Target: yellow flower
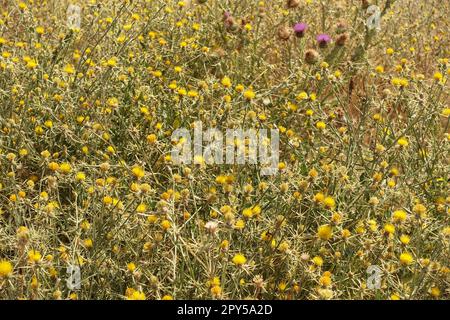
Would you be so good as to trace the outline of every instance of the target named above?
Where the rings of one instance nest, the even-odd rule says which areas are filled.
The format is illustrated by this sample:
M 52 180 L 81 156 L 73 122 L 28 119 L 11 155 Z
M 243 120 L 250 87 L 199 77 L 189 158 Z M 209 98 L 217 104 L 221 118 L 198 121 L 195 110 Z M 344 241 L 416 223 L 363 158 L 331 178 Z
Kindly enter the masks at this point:
M 92 239 L 86 239 L 83 241 L 83 245 L 87 248 L 89 249 L 93 247 L 93 243 Z
M 433 76 L 434 80 L 438 81 L 442 81 L 443 77 L 442 73 L 438 72 L 435 72 Z
M 50 152 L 47 150 L 45 150 L 41 152 L 41 156 L 44 158 L 49 158 L 50 156 Z
M 136 269 L 136 267 L 134 263 L 132 262 L 131 262 L 127 264 L 127 268 L 130 272 L 134 272 Z
M 402 147 L 407 147 L 409 143 L 407 139 L 403 137 L 403 138 L 398 139 L 397 144 Z
M 0 278 L 5 278 L 9 276 L 13 273 L 13 265 L 8 261 L 4 260 L 0 260 Z
M 188 97 L 195 98 L 199 96 L 197 95 L 199 95 L 197 91 L 191 90 L 190 89 L 187 93 Z
M 71 64 L 67 64 L 64 69 L 64 73 L 65 72 L 69 74 L 73 74 L 75 73 L 75 69 L 73 65 Z
M 346 239 L 350 237 L 351 236 L 351 232 L 347 229 L 342 230 L 342 234 L 341 232 L 343 238 Z
M 261 209 L 260 205 L 256 205 L 252 207 L 252 211 L 254 215 L 259 216 L 257 215 L 261 214 L 262 209 Z
M 319 226 L 317 232 L 318 237 L 323 240 L 330 240 L 333 234 L 332 227 L 329 225 L 321 225 L 323 226 Z
M 226 77 L 222 78 L 221 83 L 224 87 L 229 88 L 232 86 L 232 83 L 230 78 L 225 76 Z
M 220 245 L 220 248 L 223 250 L 227 250 L 229 246 L 229 241 L 227 240 L 223 240 Z
M 118 107 L 119 103 L 118 99 L 114 97 L 110 98 L 107 101 L 108 106 L 113 107 Z
M 152 144 L 156 143 L 157 139 L 157 136 L 155 134 L 151 134 L 147 136 L 147 142 L 151 144 Z
M 401 254 L 399 260 L 400 258 L 400 263 L 403 265 L 408 265 L 412 264 L 414 260 L 411 254 L 406 252 L 405 252 Z
M 242 213 L 245 218 L 250 218 L 254 215 L 253 214 L 252 208 L 248 208 L 244 209 Z
M 132 168 L 132 172 L 134 176 L 138 179 L 141 179 L 145 174 L 145 170 L 140 166 L 135 166 Z
M 108 196 L 105 196 L 103 199 L 103 203 L 107 205 L 112 204 L 113 200 L 112 197 Z
M 216 285 L 212 286 L 210 290 L 212 295 L 216 297 L 220 296 L 222 292 L 222 287 L 221 289 L 220 285 Z
M 23 2 L 20 2 L 18 5 L 20 10 L 24 11 L 25 10 L 27 9 L 27 5 Z
M 75 180 L 79 182 L 81 182 L 85 180 L 86 178 L 86 176 L 84 172 L 78 172 L 75 176 Z
M 59 167 L 59 172 L 63 173 L 64 174 L 70 173 L 72 169 L 70 164 L 66 162 L 64 163 L 62 163 Z
M 302 92 L 298 94 L 296 98 L 298 101 L 307 100 L 309 98 L 307 93 L 306 92 Z
M 163 220 L 161 223 L 161 227 L 165 230 L 166 230 L 170 229 L 171 225 L 170 221 L 166 220 Z
M 318 193 L 314 196 L 314 200 L 316 203 L 320 203 L 324 201 L 325 197 L 324 194 L 319 192 L 320 193 Z
M 386 224 L 384 227 L 384 231 L 388 234 L 394 234 L 395 232 L 395 226 L 391 224 Z
M 321 278 L 320 277 L 319 282 L 322 286 L 326 287 L 330 286 L 332 281 L 331 278 L 331 274 L 329 272 L 325 272 Z
M 115 57 L 111 57 L 113 58 L 108 59 L 106 63 L 107 66 L 110 67 L 115 67 L 117 65 L 118 59 Z
M 39 252 L 35 250 L 30 250 L 28 253 L 28 257 L 30 262 L 34 263 L 38 263 L 41 259 L 42 256 L 41 256 L 40 252 Z
M 245 264 L 247 260 L 245 256 L 241 254 L 237 254 L 232 258 L 232 262 L 237 266 L 241 266 Z
M 253 90 L 249 89 L 250 90 L 247 90 L 244 92 L 244 96 L 247 100 L 251 100 L 255 98 L 256 96 L 256 95 Z
M 151 224 L 155 223 L 158 219 L 156 215 L 149 215 L 147 218 L 147 222 Z
M 35 129 L 36 134 L 38 135 L 42 135 L 44 133 L 44 129 L 40 126 L 36 126 Z
M 400 296 L 397 294 L 392 294 L 391 296 L 391 300 L 400 300 Z
M 127 297 L 127 300 L 145 300 L 146 298 L 145 294 L 144 293 L 139 291 L 134 291 L 134 289 L 130 296 Z
M 183 71 L 182 67 L 178 66 L 176 66 L 175 68 L 174 66 L 174 71 L 177 73 L 181 73 Z
M 331 197 L 326 197 L 323 201 L 323 205 L 328 209 L 333 209 L 335 206 L 335 200 Z
M 409 84 L 408 80 L 404 78 L 393 78 L 391 81 L 391 83 L 395 86 L 402 88 L 407 87 Z
M 394 222 L 403 222 L 405 221 L 407 217 L 407 213 L 403 210 L 397 210 L 393 212 L 392 218 Z
M 435 286 L 430 289 L 430 293 L 434 298 L 438 298 L 441 294 L 441 290 L 437 287 Z
M 450 226 L 446 226 L 448 227 L 444 227 L 442 231 L 442 233 L 445 235 L 443 236 L 448 236 L 446 237 L 450 236 Z
M 447 117 L 449 117 L 450 115 L 450 108 L 444 108 L 442 111 L 442 116 Z
M 241 219 L 237 220 L 234 227 L 236 228 L 234 229 L 241 230 L 245 227 L 245 221 Z
M 147 206 L 146 205 L 142 203 L 143 204 L 139 204 L 136 209 L 136 212 L 141 213 L 145 213 L 147 209 Z
M 375 69 L 376 72 L 379 73 L 384 73 L 384 67 L 382 66 L 377 66 Z
M 316 128 L 320 130 L 324 130 L 326 128 L 326 124 L 322 121 L 320 121 L 316 123 Z
M 402 244 L 406 245 L 410 243 L 410 237 L 406 235 L 401 235 L 400 238 L 400 242 L 401 240 Z
M 28 228 L 24 226 L 20 226 L 17 230 L 16 233 L 18 238 L 21 239 L 27 239 L 29 234 L 29 230 Z
M 426 216 L 427 209 L 423 204 L 417 203 L 413 208 L 413 212 L 417 214 L 422 218 Z
M 315 256 L 312 260 L 312 263 L 313 261 L 314 265 L 319 266 L 319 267 L 323 265 L 323 261 L 324 262 L 322 258 L 318 256 Z
M 36 60 L 32 59 L 28 61 L 27 64 L 27 68 L 32 69 L 36 68 L 38 64 Z
M 220 286 L 221 282 L 219 277 L 213 277 L 211 280 L 207 281 L 207 285 L 210 287 L 216 286 Z
M 40 285 L 38 279 L 37 280 L 36 276 L 34 276 L 32 277 L 31 286 L 33 289 L 37 289 L 39 286 Z

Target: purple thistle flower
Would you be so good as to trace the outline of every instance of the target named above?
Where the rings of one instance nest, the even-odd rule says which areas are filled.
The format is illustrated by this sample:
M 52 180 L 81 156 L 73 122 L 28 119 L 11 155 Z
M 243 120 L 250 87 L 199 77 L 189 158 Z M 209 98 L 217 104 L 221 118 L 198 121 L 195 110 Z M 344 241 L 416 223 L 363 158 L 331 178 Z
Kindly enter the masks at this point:
M 319 45 L 319 46 L 323 48 L 327 46 L 330 41 L 331 43 L 331 37 L 327 34 L 319 34 L 316 39 Z
M 296 36 L 299 37 L 303 37 L 308 28 L 308 25 L 305 23 L 296 23 L 293 28 L 294 31 Z

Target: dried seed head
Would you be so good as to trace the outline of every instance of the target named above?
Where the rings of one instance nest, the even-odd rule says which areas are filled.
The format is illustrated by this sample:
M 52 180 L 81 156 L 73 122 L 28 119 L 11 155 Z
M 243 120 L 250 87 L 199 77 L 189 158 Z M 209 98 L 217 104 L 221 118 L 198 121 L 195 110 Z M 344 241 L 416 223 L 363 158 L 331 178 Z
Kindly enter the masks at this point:
M 214 221 L 210 221 L 205 224 L 205 229 L 211 234 L 215 234 L 217 230 L 218 226 L 218 223 Z
M 300 257 L 302 259 L 300 260 L 307 261 L 310 259 L 310 255 L 307 253 L 303 253 L 303 255 L 302 253 Z
M 300 0 L 288 0 L 287 3 L 288 8 L 295 8 L 299 6 L 300 4 Z
M 258 275 L 254 277 L 252 281 L 256 288 L 261 289 L 263 289 L 265 286 L 266 285 L 262 276 L 260 275 Z
M 278 37 L 282 40 L 289 40 L 292 34 L 292 29 L 286 26 L 282 26 L 278 31 Z
M 340 46 L 344 46 L 346 42 L 347 42 L 349 38 L 349 34 L 348 33 L 344 33 L 342 34 L 338 37 L 336 41 L 336 45 Z
M 312 49 L 308 49 L 305 53 L 305 61 L 309 64 L 315 64 L 319 59 L 319 54 L 316 50 Z

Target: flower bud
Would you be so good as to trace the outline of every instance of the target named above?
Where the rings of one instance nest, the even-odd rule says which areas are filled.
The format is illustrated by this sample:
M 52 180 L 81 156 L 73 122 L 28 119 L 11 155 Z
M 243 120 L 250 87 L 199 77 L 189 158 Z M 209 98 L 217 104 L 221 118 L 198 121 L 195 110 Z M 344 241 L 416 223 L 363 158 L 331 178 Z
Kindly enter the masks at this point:
M 299 6 L 300 4 L 300 0 L 288 0 L 287 3 L 288 8 L 295 8 Z
M 319 59 L 319 53 L 313 49 L 308 49 L 305 53 L 305 61 L 309 64 L 315 64 Z
M 344 33 L 342 34 L 338 37 L 336 41 L 336 45 L 340 46 L 344 46 L 346 42 L 347 42 L 349 38 L 349 34 L 348 33 Z
M 292 29 L 285 26 L 282 26 L 278 31 L 278 37 L 282 40 L 289 40 L 292 34 Z

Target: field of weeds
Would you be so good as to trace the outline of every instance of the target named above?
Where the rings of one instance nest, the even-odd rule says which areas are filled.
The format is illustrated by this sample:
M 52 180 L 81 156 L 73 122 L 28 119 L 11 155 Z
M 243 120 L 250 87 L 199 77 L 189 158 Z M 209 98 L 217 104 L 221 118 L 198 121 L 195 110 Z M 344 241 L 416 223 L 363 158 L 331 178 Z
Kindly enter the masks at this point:
M 77 0 L 0 0 L 0 299 L 290 299 L 450 299 L 450 196 L 449 192 L 450 94 L 450 1 L 435 0 L 183 0 Z M 263 163 L 216 162 L 206 153 L 194 154 L 191 162 L 174 161 L 174 151 L 192 147 L 193 140 L 177 137 L 176 132 L 193 132 L 201 126 L 223 132 L 233 129 L 278 132 L 277 161 L 272 175 L 262 174 Z M 232 146 L 248 157 L 255 152 L 249 137 L 232 139 Z

